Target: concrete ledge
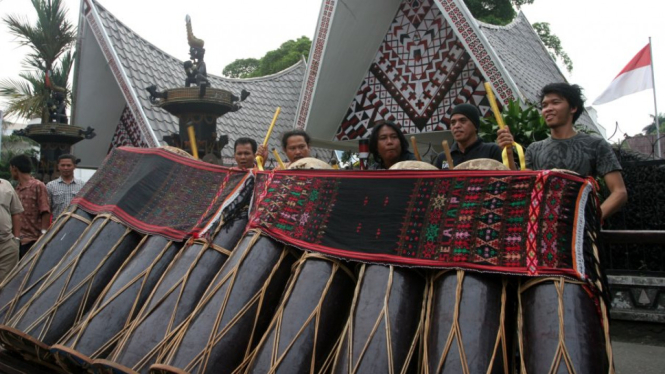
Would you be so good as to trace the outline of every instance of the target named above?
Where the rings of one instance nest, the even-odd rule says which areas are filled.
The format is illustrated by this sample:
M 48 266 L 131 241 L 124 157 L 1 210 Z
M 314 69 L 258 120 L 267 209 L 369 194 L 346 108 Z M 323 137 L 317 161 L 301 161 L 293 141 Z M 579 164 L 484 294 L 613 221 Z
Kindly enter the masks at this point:
M 611 307 L 610 314 L 612 318 L 623 320 L 652 322 L 665 324 L 665 277 L 634 276 L 633 275 L 621 276 L 612 275 L 607 277 L 610 286 L 611 302 Z

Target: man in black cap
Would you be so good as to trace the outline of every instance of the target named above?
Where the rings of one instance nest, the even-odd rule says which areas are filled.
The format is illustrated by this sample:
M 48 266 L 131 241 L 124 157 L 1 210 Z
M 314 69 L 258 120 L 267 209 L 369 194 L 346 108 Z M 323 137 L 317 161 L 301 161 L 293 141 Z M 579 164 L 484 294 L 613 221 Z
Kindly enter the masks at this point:
M 458 165 L 463 162 L 476 159 L 483 158 L 493 159 L 502 162 L 502 151 L 505 146 L 509 146 L 513 144 L 513 138 L 508 129 L 503 129 L 498 132 L 497 144 L 493 143 L 485 143 L 478 137 L 478 133 L 480 124 L 480 112 L 475 106 L 465 103 L 455 106 L 452 112 L 450 126 L 455 142 L 451 148 L 450 151 L 454 164 Z M 438 168 L 448 169 L 444 152 L 438 155 L 434 165 Z

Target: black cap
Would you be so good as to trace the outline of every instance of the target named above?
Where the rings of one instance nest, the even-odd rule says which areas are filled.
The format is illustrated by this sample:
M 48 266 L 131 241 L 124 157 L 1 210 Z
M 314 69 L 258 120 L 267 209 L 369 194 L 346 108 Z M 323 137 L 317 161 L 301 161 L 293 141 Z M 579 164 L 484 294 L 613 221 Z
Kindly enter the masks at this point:
M 460 104 L 454 107 L 452 112 L 451 117 L 456 114 L 461 114 L 468 118 L 472 122 L 478 131 L 480 124 L 480 115 L 479 111 L 476 106 L 466 103 Z

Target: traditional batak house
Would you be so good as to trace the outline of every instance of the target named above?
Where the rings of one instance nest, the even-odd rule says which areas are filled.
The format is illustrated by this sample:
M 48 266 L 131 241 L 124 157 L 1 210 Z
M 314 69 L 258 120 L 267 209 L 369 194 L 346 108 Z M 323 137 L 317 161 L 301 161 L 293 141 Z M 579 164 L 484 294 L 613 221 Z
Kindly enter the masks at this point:
M 504 26 L 489 25 L 475 20 L 461 0 L 369 0 L 345 2 L 323 0 L 308 63 L 302 61 L 275 75 L 251 79 L 231 79 L 209 75 L 212 86 L 238 93 L 243 89 L 252 92 L 241 110 L 224 115 L 217 121 L 218 135 L 228 135 L 230 145 L 236 138 L 246 136 L 261 140 L 277 106 L 282 108 L 275 134 L 294 127 L 306 130 L 312 136 L 315 147 L 334 149 L 357 149 L 357 140 L 368 137 L 374 122 L 385 118 L 397 122 L 408 136 L 416 136 L 422 154 L 431 143 L 435 149 L 448 134 L 450 113 L 455 105 L 466 102 L 479 106 L 483 116 L 492 116 L 484 85 L 491 81 L 499 101 L 506 104 L 510 99 L 537 103 L 539 90 L 547 83 L 566 81 L 564 76 L 523 14 L 519 14 L 511 24 Z M 75 151 L 82 161 L 81 167 L 97 167 L 112 146 L 154 147 L 165 144 L 164 137 L 178 132 L 178 119 L 150 103 L 146 87 L 154 83 L 161 89 L 183 86 L 182 61 L 165 53 L 135 33 L 94 0 L 84 0 L 82 5 L 73 115 L 77 123 L 95 123 L 97 138 L 76 145 Z M 226 146 L 222 153 L 224 165 L 233 165 L 232 146 Z M 594 130 L 599 129 L 585 113 L 579 122 Z M 280 148 L 278 136 L 273 135 L 270 146 Z M 320 149 L 316 156 L 326 159 L 330 154 Z

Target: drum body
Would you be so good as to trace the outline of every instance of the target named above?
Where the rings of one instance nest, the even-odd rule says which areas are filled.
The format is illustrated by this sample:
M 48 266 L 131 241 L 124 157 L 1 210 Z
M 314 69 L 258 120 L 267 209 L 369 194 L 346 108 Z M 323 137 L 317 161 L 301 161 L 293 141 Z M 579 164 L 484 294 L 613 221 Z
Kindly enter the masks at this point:
M 25 355 L 35 355 L 38 361 L 50 361 L 50 352 L 42 350 L 43 346 L 53 344 L 81 319 L 124 261 L 139 242 L 140 236 L 108 217 L 98 216 L 92 223 L 89 229 L 59 264 L 30 300 L 8 321 L 7 326 L 0 326 L 0 339 L 6 348 L 19 351 Z
M 429 289 L 427 313 L 427 324 L 425 330 L 423 372 L 428 374 L 439 373 L 496 373 L 509 374 L 510 348 L 506 331 L 506 316 L 514 316 L 514 313 L 506 312 L 512 310 L 507 302 L 507 280 L 497 275 L 472 273 L 461 270 L 446 270 L 432 274 L 429 280 Z
M 118 344 L 106 358 L 96 358 L 90 370 L 103 373 L 114 372 L 148 372 L 149 366 L 154 363 L 161 352 L 156 349 L 164 339 L 169 338 L 195 307 L 211 281 L 230 255 L 229 249 L 237 242 L 246 224 L 246 219 L 240 219 L 230 222 L 222 228 L 213 241 L 213 245 L 206 245 L 197 242 L 181 249 L 157 284 L 137 316 L 118 338 Z
M 520 288 L 519 333 L 522 373 L 537 373 L 568 374 L 576 373 L 605 374 L 613 372 L 610 346 L 608 339 L 608 321 L 599 307 L 602 300 L 590 292 L 579 282 L 566 280 L 562 278 L 538 279 L 524 282 Z
M 157 236 L 150 236 L 141 246 L 136 249 L 119 270 L 92 307 L 89 313 L 56 344 L 50 349 L 56 360 L 67 372 L 74 372 L 81 369 L 81 364 L 91 364 L 89 357 L 105 356 L 115 343 L 115 337 L 128 326 L 141 307 L 168 265 L 174 258 L 181 245 Z
M 418 345 L 424 322 L 425 276 L 417 270 L 390 266 L 361 264 L 352 309 L 342 337 L 341 343 L 336 354 L 334 373 L 406 373 L 413 359 L 418 361 Z
M 354 276 L 342 262 L 311 253 L 305 253 L 295 268 L 284 298 L 259 346 L 249 361 L 247 373 L 317 373 L 324 367 L 331 356 L 333 347 L 338 340 L 346 321 L 355 285 Z
M 177 333 L 172 342 L 165 342 L 169 347 L 166 354 L 158 360 L 159 365 L 153 365 L 151 372 L 174 372 L 175 368 L 187 372 L 200 374 L 205 373 L 231 372 L 238 367 L 255 346 L 265 331 L 277 307 L 282 293 L 286 286 L 297 253 L 272 239 L 263 236 L 258 232 L 250 231 L 241 241 L 215 279 L 192 314 Z
M 12 314 L 28 301 L 50 274 L 88 227 L 92 218 L 89 214 L 81 210 L 77 210 L 73 213 L 69 212 L 63 213 L 45 235 L 33 246 L 0 286 L 0 323 L 6 323 Z

